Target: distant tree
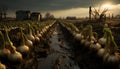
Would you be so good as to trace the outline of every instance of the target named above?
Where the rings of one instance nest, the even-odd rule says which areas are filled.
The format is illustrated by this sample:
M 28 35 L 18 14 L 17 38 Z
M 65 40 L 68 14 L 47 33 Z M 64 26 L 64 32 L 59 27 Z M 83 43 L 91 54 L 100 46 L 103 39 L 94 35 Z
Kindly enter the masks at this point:
M 53 15 L 48 12 L 45 14 L 45 18 L 46 20 L 50 19 L 54 19 L 54 15 Z

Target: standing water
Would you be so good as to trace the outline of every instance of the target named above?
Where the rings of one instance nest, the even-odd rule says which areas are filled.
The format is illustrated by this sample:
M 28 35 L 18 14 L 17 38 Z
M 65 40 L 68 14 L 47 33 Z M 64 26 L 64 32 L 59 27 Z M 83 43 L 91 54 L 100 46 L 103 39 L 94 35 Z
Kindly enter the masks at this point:
M 56 24 L 56 27 L 54 29 L 50 29 L 54 32 L 53 33 L 51 36 L 53 37 L 50 38 L 51 42 L 50 46 L 53 51 L 51 54 L 50 54 L 45 58 L 41 60 L 38 64 L 38 69 L 80 69 L 76 62 L 72 59 L 69 57 L 72 57 L 72 55 L 70 51 L 71 51 L 71 49 L 68 42 L 66 41 L 65 41 L 62 31 L 61 32 L 59 24 Z

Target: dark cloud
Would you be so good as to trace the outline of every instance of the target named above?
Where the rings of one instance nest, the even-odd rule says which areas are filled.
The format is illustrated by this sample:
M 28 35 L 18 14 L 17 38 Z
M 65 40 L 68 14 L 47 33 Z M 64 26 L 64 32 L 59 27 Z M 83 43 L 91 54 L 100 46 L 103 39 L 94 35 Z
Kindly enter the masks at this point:
M 114 4 L 120 3 L 120 0 L 1 0 L 0 4 L 1 8 L 3 6 L 7 6 L 9 10 L 13 11 L 11 10 L 26 9 L 35 11 L 38 10 L 42 11 L 57 10 L 66 9 L 80 7 L 89 7 L 90 5 L 94 6 L 92 5 L 100 4 L 101 3 L 110 1 L 116 3 Z

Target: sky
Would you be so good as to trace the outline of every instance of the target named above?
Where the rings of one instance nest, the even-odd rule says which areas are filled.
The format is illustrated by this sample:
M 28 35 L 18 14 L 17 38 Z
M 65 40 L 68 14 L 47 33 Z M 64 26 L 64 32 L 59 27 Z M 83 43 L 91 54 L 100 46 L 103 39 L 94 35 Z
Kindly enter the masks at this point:
M 55 16 L 56 17 L 62 17 L 73 16 L 80 17 L 84 17 L 88 16 L 88 8 L 89 6 L 96 7 L 100 6 L 107 3 L 110 3 L 112 7 L 110 7 L 110 9 L 109 13 L 113 13 L 115 14 L 120 13 L 120 0 L 0 0 L 0 8 L 2 7 L 6 7 L 8 8 L 7 13 L 8 11 L 8 16 L 15 17 L 15 12 L 18 10 L 30 10 L 32 12 L 39 12 L 44 15 L 45 15 L 45 13 L 49 12 Z

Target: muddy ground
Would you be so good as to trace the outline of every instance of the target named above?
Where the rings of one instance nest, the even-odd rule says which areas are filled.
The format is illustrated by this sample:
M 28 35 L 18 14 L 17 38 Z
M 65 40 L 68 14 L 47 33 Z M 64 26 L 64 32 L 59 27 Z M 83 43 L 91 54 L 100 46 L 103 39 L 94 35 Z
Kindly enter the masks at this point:
M 7 67 L 7 69 L 119 69 L 120 67 L 114 66 L 107 64 L 103 63 L 101 58 L 97 57 L 96 52 L 92 52 L 85 48 L 83 46 L 79 41 L 75 40 L 71 34 L 63 27 L 58 23 L 55 23 L 55 25 L 53 25 L 48 32 L 44 34 L 43 38 L 41 38 L 41 41 L 34 44 L 34 48 L 32 50 L 28 55 L 24 56 L 24 61 L 23 61 L 20 63 L 14 63 L 10 62 L 7 60 L 2 60 L 2 61 Z

